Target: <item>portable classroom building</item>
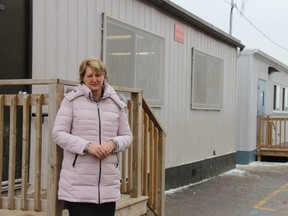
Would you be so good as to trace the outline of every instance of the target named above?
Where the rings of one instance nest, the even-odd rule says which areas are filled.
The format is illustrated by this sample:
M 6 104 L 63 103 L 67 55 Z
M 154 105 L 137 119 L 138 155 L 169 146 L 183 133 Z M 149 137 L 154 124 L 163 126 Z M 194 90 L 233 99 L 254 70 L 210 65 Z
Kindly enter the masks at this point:
M 167 132 L 166 145 L 166 189 L 174 188 L 217 175 L 235 167 L 236 143 L 236 75 L 237 53 L 245 47 L 240 41 L 190 13 L 177 5 L 167 0 L 39 0 L 35 1 L 25 0 L 30 7 L 23 6 L 32 20 L 27 19 L 28 33 L 27 53 L 32 55 L 26 55 L 27 69 L 24 78 L 42 79 L 46 78 L 72 80 L 78 80 L 78 68 L 82 59 L 92 56 L 100 58 L 106 63 L 109 69 L 108 75 L 111 85 L 139 88 L 144 88 L 144 98 L 148 100 L 150 105 Z M 11 78 L 8 72 L 4 78 Z M 34 87 L 33 92 L 39 91 Z
M 288 107 L 288 66 L 268 55 L 260 50 L 254 49 L 245 49 L 239 53 L 237 71 L 237 158 L 237 163 L 242 164 L 247 164 L 256 160 L 257 138 L 257 115 L 287 115 Z

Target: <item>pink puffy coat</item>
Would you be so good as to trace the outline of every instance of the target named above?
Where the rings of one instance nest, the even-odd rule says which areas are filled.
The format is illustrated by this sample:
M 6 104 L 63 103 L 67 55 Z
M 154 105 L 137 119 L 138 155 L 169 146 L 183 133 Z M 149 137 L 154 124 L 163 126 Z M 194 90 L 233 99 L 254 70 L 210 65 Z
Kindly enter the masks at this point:
M 127 149 L 132 141 L 132 134 L 128 122 L 126 113 L 124 108 L 126 104 L 121 101 L 113 88 L 105 82 L 105 88 L 103 96 L 97 102 L 92 99 L 92 94 L 89 88 L 84 84 L 80 84 L 71 92 L 66 95 L 62 102 L 56 117 L 53 132 L 53 137 L 55 141 L 60 147 L 64 149 L 64 156 L 60 175 L 58 196 L 59 200 L 63 200 L 73 202 L 80 202 L 97 203 L 114 202 L 120 199 L 120 179 L 118 165 L 119 162 L 118 153 Z M 85 146 L 89 142 L 97 143 L 101 144 L 112 139 L 117 142 L 119 147 L 115 153 L 111 153 L 107 158 L 101 160 L 92 155 L 84 153 Z

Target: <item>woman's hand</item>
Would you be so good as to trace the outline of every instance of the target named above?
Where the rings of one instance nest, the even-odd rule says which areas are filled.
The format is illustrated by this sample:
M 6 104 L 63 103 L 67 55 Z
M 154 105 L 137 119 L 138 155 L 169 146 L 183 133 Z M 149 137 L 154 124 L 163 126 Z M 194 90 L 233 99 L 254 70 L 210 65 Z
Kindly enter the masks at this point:
M 115 143 L 112 141 L 107 141 L 109 142 L 104 142 L 106 143 L 102 144 L 102 146 L 105 150 L 109 152 L 110 155 L 114 150 L 115 148 Z
M 115 145 L 112 141 L 108 141 L 108 142 L 101 144 L 103 145 L 95 144 L 91 143 L 88 148 L 87 151 L 88 153 L 93 155 L 100 159 L 104 159 L 105 158 L 110 154 L 112 153 L 115 147 Z

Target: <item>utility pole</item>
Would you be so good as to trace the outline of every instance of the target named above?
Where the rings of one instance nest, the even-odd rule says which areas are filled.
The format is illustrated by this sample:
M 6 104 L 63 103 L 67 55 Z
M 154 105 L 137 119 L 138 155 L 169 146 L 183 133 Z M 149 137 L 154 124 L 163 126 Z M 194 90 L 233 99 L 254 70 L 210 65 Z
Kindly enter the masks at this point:
M 235 0 L 231 0 L 231 4 L 230 17 L 229 33 L 231 35 L 232 35 L 232 31 L 233 19 L 233 10 L 235 6 L 234 1 Z

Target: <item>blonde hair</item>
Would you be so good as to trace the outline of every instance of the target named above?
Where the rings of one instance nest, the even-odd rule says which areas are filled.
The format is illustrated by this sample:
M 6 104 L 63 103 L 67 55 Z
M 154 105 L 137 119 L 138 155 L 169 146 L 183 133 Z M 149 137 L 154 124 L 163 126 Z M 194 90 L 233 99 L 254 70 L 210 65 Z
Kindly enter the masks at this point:
M 79 75 L 80 83 L 83 84 L 83 80 L 86 72 L 87 67 L 89 67 L 94 70 L 97 74 L 98 75 L 104 75 L 104 76 L 107 81 L 107 69 L 105 64 L 100 60 L 96 58 L 85 58 L 80 65 L 79 70 Z

